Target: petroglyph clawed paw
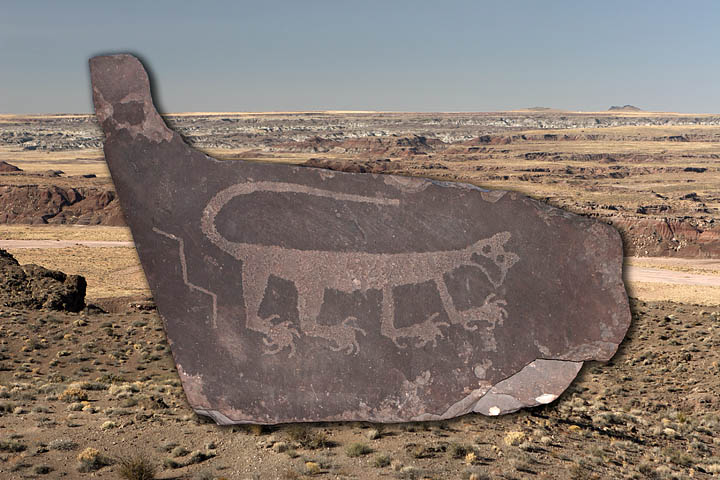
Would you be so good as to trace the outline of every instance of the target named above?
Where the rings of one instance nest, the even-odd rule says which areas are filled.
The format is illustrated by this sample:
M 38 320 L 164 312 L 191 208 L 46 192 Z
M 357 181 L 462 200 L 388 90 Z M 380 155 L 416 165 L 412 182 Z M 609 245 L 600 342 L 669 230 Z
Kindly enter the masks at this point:
M 473 322 L 488 323 L 490 329 L 502 324 L 509 314 L 504 307 L 508 303 L 504 300 L 496 298 L 495 294 L 491 294 L 486 297 L 482 306 L 473 308 L 459 312 L 462 320 L 462 324 L 465 329 L 471 331 L 477 330 L 479 326 Z
M 295 352 L 294 336 L 300 337 L 299 331 L 293 327 L 290 321 L 284 321 L 278 324 L 271 325 L 267 328 L 262 342 L 267 346 L 272 348 L 265 349 L 264 354 L 275 354 L 288 347 L 290 348 L 289 357 L 293 356 Z M 280 317 L 278 315 L 274 315 L 263 321 L 270 325 L 273 320 Z
M 332 340 L 336 345 L 329 348 L 334 351 L 344 351 L 347 355 L 359 353 L 359 345 L 357 341 L 357 331 L 363 335 L 367 335 L 366 331 L 353 323 L 357 321 L 357 317 L 349 316 L 339 325 L 329 327 L 333 332 Z

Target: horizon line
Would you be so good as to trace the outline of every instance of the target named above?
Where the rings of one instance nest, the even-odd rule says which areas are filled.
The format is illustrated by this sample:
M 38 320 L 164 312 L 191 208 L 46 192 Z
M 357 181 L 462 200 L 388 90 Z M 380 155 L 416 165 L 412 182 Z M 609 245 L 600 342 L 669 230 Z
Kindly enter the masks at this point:
M 695 113 L 664 111 L 636 110 L 571 110 L 548 108 L 524 108 L 522 109 L 477 111 L 439 110 L 435 111 L 371 110 L 303 110 L 251 111 L 188 111 L 159 113 L 163 116 L 217 116 L 228 115 L 232 116 L 247 115 L 289 115 L 312 114 L 331 114 L 335 115 L 346 114 L 423 114 L 427 115 L 436 114 L 492 114 L 525 113 L 541 114 L 546 113 L 583 114 L 587 115 L 608 114 L 620 116 L 640 116 L 648 114 L 658 114 L 682 116 L 716 116 L 720 113 Z M 94 116 L 95 112 L 80 113 L 76 112 L 45 112 L 23 113 L 9 113 L 1 112 L 0 117 L 39 117 L 44 116 L 71 117 Z

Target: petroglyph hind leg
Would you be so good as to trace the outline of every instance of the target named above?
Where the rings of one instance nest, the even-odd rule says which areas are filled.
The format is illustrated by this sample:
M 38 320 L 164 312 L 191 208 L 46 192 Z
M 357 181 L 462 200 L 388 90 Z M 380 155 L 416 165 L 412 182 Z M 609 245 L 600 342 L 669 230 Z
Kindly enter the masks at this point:
M 255 278 L 252 278 L 246 267 L 246 262 L 243 263 L 242 281 L 246 315 L 246 327 L 264 335 L 263 342 L 268 348 L 264 349 L 265 354 L 275 354 L 289 346 L 290 351 L 288 356 L 293 356 L 295 352 L 294 335 L 299 337 L 299 332 L 291 326 L 291 321 L 284 321 L 274 325 L 273 321 L 280 318 L 278 314 L 272 315 L 267 318 L 260 318 L 259 311 L 263 299 L 269 276 L 269 272 L 255 272 Z
M 357 341 L 357 331 L 366 336 L 365 330 L 351 324 L 357 318 L 348 316 L 340 325 L 322 325 L 317 322 L 324 300 L 324 286 L 306 285 L 296 285 L 298 292 L 298 309 L 300 320 L 301 330 L 306 335 L 325 339 L 334 344 L 329 347 L 332 351 L 344 351 L 348 354 L 359 352 L 359 345 Z
M 407 344 L 398 342 L 398 338 L 413 338 L 418 340 L 414 345 L 418 348 L 422 347 L 428 343 L 432 343 L 436 347 L 438 337 L 442 338 L 443 334 L 439 327 L 445 326 L 450 327 L 448 323 L 434 321 L 440 313 L 435 313 L 429 317 L 423 322 L 405 327 L 397 328 L 394 323 L 394 297 L 392 291 L 392 286 L 385 286 L 383 289 L 383 295 L 381 329 L 381 334 L 389 338 L 400 348 L 406 348 Z

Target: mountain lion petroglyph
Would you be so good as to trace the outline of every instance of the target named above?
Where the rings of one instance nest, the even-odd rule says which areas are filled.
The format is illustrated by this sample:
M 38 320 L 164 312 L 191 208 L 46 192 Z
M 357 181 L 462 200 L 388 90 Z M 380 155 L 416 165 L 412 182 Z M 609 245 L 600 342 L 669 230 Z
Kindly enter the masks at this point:
M 510 232 L 500 232 L 488 238 L 482 239 L 463 249 L 443 251 L 399 253 L 372 253 L 305 250 L 229 241 L 218 232 L 215 223 L 216 214 L 233 198 L 255 192 L 289 192 L 328 197 L 341 201 L 362 202 L 398 206 L 400 200 L 346 194 L 283 182 L 248 182 L 234 185 L 220 192 L 207 204 L 202 216 L 202 230 L 215 245 L 242 262 L 242 286 L 246 315 L 246 327 L 263 334 L 267 354 L 275 354 L 288 347 L 290 357 L 295 353 L 294 336 L 305 335 L 327 339 L 333 351 L 359 352 L 357 334 L 367 334 L 356 324 L 357 318 L 349 316 L 336 325 L 319 324 L 317 320 L 323 304 L 326 289 L 333 289 L 344 293 L 363 292 L 373 289 L 382 290 L 381 334 L 389 338 L 401 349 L 408 345 L 399 339 L 414 339 L 416 348 L 429 343 L 435 345 L 438 337 L 444 337 L 440 328 L 450 324 L 436 320 L 440 313 L 435 313 L 423 321 L 405 327 L 395 327 L 393 287 L 432 281 L 436 286 L 445 312 L 452 325 L 461 325 L 468 330 L 477 330 L 478 323 L 487 322 L 492 328 L 506 318 L 505 301 L 490 293 L 481 306 L 461 311 L 456 308 L 442 276 L 461 266 L 473 266 L 481 269 L 494 288 L 502 285 L 508 270 L 520 259 L 515 253 L 506 251 L 503 246 L 510 238 Z M 297 290 L 300 331 L 292 326 L 290 320 L 280 321 L 278 314 L 262 319 L 258 313 L 271 275 L 293 282 Z M 489 259 L 494 267 L 480 262 L 482 258 Z

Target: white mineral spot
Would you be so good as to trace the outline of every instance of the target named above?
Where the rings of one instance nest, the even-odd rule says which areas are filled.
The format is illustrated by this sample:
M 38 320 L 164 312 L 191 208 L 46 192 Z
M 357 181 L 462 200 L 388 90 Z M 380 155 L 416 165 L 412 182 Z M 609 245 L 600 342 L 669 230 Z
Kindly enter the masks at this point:
M 551 402 L 557 398 L 557 395 L 545 393 L 535 398 L 536 402 L 540 403 L 541 404 L 546 404 Z
M 495 406 L 489 409 L 489 415 L 493 416 L 497 416 L 499 415 L 501 411 L 499 407 Z

